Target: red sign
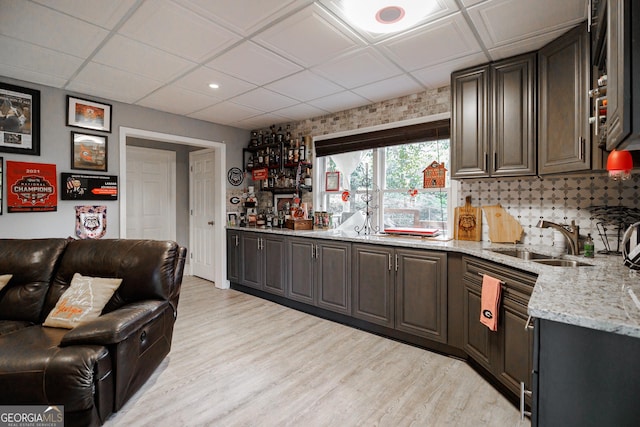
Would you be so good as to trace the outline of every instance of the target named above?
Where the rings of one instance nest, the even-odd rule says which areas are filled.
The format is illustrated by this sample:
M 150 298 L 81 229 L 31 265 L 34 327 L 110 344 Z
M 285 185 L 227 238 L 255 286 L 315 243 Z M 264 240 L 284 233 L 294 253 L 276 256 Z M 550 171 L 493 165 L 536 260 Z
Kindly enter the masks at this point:
M 57 189 L 56 168 L 56 164 L 46 164 L 6 161 L 7 179 L 7 205 L 9 213 L 16 212 L 32 212 L 57 211 Z
M 252 179 L 255 181 L 268 179 L 268 170 L 267 168 L 264 168 L 260 169 L 256 169 L 252 170 Z

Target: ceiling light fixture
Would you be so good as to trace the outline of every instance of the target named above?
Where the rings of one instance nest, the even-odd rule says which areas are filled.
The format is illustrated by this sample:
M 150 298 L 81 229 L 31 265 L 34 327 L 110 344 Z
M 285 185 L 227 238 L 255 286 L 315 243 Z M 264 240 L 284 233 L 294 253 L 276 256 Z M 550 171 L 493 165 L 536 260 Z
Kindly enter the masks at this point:
M 631 153 L 626 150 L 617 150 L 613 149 L 609 154 L 607 161 L 607 171 L 609 172 L 609 176 L 615 180 L 621 179 L 622 181 L 630 178 L 633 167 L 633 159 Z
M 434 10 L 434 6 L 438 3 L 434 0 L 344 0 L 344 11 L 349 21 L 360 28 L 369 32 L 378 33 L 388 33 L 401 31 L 409 28 L 417 23 Z
M 210 85 L 209 83 L 209 87 L 212 89 L 218 89 L 219 87 L 219 85 L 215 83 L 211 83 Z

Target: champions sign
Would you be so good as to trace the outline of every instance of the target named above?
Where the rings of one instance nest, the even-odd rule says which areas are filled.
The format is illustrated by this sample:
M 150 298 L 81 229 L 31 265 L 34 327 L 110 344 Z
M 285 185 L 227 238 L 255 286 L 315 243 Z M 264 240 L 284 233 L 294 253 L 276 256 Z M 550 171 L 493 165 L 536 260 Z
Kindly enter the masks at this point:
M 56 164 L 46 164 L 6 161 L 7 181 L 7 205 L 9 213 L 16 212 L 32 212 L 57 211 L 57 185 Z

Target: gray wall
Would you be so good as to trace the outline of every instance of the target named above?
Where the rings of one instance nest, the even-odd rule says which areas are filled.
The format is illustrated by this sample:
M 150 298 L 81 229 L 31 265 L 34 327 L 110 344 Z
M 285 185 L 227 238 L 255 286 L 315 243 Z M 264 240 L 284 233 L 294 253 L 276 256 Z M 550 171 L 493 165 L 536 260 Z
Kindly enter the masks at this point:
M 150 109 L 98 98 L 22 81 L 0 77 L 2 82 L 39 90 L 41 99 L 41 156 L 34 156 L 4 153 L 0 152 L 4 160 L 57 164 L 58 188 L 61 172 L 85 173 L 89 171 L 75 171 L 70 168 L 71 164 L 70 131 L 79 129 L 66 126 L 66 95 L 73 95 L 112 105 L 112 133 L 99 133 L 108 136 L 108 170 L 106 174 L 119 176 L 119 130 L 121 126 L 224 143 L 226 144 L 227 168 L 241 165 L 241 150 L 249 139 L 249 131 L 198 120 Z M 10 238 L 65 237 L 75 235 L 75 207 L 78 201 L 61 201 L 58 196 L 58 212 L 6 213 L 6 189 L 3 198 L 3 213 L 0 217 L 0 237 Z M 120 217 L 119 208 L 120 200 L 106 202 L 84 202 L 84 204 L 98 204 L 107 206 L 107 231 L 106 238 L 119 238 Z M 120 189 L 124 184 L 123 179 L 119 177 Z M 182 229 L 184 224 L 177 224 Z

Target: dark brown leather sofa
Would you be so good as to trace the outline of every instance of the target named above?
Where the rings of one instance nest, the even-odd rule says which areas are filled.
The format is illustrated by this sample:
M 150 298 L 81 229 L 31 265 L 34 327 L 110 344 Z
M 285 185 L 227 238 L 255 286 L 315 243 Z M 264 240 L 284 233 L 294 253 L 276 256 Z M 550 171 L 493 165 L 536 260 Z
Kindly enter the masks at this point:
M 64 405 L 66 426 L 83 425 L 101 425 L 113 411 L 118 411 L 145 382 L 169 352 L 181 286 L 186 250 L 174 242 L 143 240 L 0 239 L 0 274 L 13 274 L 12 280 L 0 292 L 0 404 L 51 404 Z M 74 272 L 86 276 L 124 279 L 98 318 L 71 329 L 52 328 L 41 325 L 62 294 L 69 287 Z

